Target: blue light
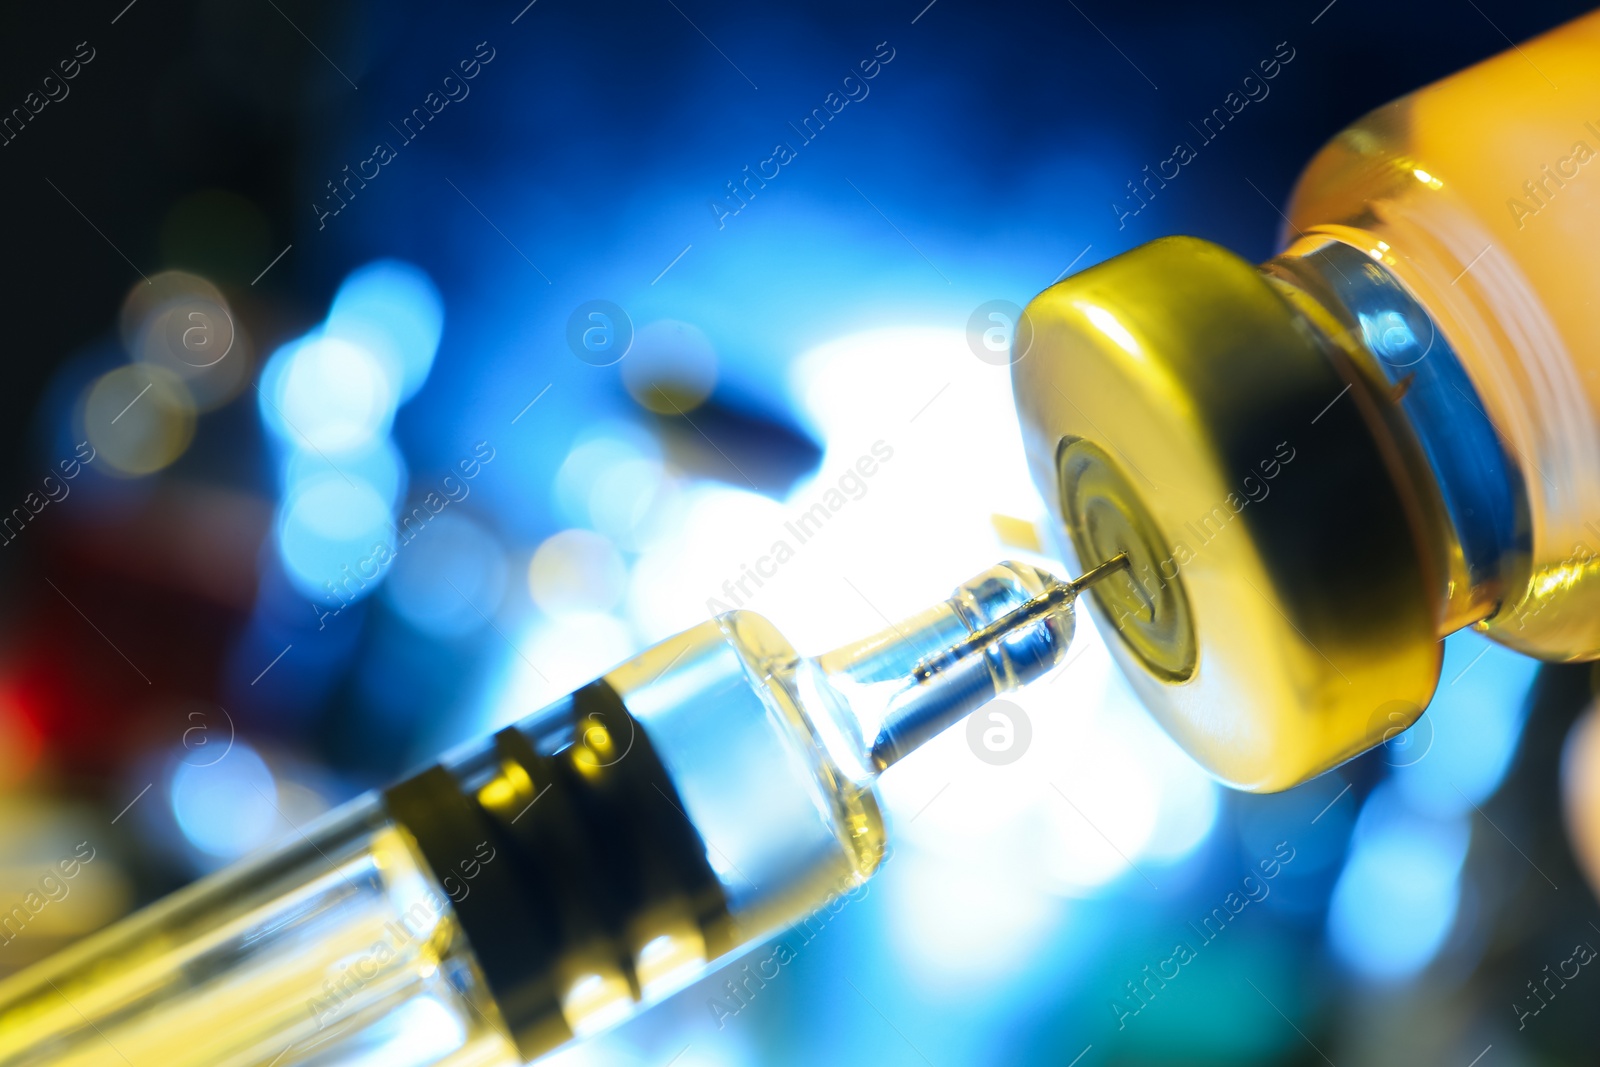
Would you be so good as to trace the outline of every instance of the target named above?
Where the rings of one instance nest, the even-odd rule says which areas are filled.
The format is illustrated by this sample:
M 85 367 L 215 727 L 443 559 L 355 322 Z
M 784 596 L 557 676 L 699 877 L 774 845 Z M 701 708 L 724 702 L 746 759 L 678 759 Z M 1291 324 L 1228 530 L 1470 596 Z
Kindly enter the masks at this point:
M 368 484 L 390 505 L 397 503 L 403 496 L 408 484 L 408 471 L 402 454 L 391 438 L 385 438 L 360 451 L 341 454 L 334 460 L 318 452 L 291 448 L 286 449 L 281 466 L 281 488 L 285 497 L 293 497 L 303 485 L 330 475 L 348 477 L 351 481 Z
M 598 484 L 622 468 L 643 464 L 660 469 L 660 447 L 648 432 L 634 424 L 617 421 L 605 421 L 579 437 L 555 475 L 554 496 L 562 517 L 574 525 L 593 525 L 595 506 L 605 498 L 596 492 Z
M 1525 718 L 1528 691 L 1537 669 L 1537 663 L 1479 635 L 1465 631 L 1447 638 L 1440 686 L 1425 716 L 1404 736 L 1417 738 L 1406 746 L 1395 747 L 1388 761 L 1396 764 L 1395 781 L 1408 803 L 1417 810 L 1440 818 L 1469 813 L 1473 804 L 1482 803 L 1500 784 L 1515 753 Z
M 400 260 L 384 259 L 365 265 L 348 275 L 332 302 L 325 328 L 326 335 L 348 341 L 374 354 L 382 364 L 398 403 L 410 398 L 428 377 L 442 334 L 444 315 L 442 298 L 426 272 Z
M 1419 361 L 1427 355 L 1427 348 L 1420 344 L 1410 325 L 1399 312 L 1388 311 L 1377 315 L 1363 313 L 1357 314 L 1366 340 L 1385 360 L 1396 366 L 1406 366 Z
M 285 373 L 294 354 L 310 338 L 301 337 L 285 343 L 275 350 L 262 366 L 256 388 L 258 409 L 263 425 L 275 439 L 295 447 L 305 447 L 304 442 L 285 421 L 281 408 Z
M 278 526 L 279 551 L 286 573 L 298 591 L 318 602 L 351 601 L 368 594 L 382 579 L 395 550 L 394 533 L 387 500 L 373 485 L 337 474 L 318 476 L 303 484 L 284 504 Z
M 169 797 L 176 822 L 186 839 L 199 850 L 213 856 L 229 859 L 239 856 L 266 842 L 277 824 L 277 788 L 273 776 L 260 756 L 248 745 L 236 740 L 224 758 L 212 763 L 191 763 L 180 759 L 170 782 Z M 184 749 L 183 756 L 193 755 Z
M 426 536 L 405 545 L 399 554 L 385 594 L 390 605 L 411 627 L 431 636 L 445 638 L 462 636 L 483 627 L 486 616 L 493 616 L 505 592 L 508 570 L 502 549 L 494 537 L 471 519 L 447 512 L 430 521 Z
M 1347 966 L 1367 978 L 1389 982 L 1405 980 L 1423 969 L 1435 956 L 1453 926 L 1460 902 L 1460 873 L 1470 839 L 1470 826 L 1464 818 L 1433 819 L 1411 812 L 1392 783 L 1384 783 L 1370 796 L 1357 823 L 1351 855 L 1334 890 L 1328 916 L 1329 943 Z

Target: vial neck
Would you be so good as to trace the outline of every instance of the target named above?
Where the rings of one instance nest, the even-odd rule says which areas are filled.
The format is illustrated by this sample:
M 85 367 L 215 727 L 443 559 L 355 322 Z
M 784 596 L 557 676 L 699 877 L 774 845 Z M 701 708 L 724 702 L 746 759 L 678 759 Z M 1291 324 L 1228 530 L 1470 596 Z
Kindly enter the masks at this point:
M 1526 505 L 1517 465 L 1509 459 L 1471 381 L 1436 322 L 1385 266 L 1352 247 L 1325 237 L 1304 237 L 1260 268 L 1317 333 L 1352 386 L 1375 434 L 1389 443 L 1396 475 L 1413 487 L 1413 523 L 1441 565 L 1439 636 L 1489 618 L 1499 609 L 1516 556 L 1527 551 Z
M 1072 603 L 1076 590 L 1035 567 L 1013 562 L 997 565 L 960 586 L 950 598 L 881 631 L 799 663 L 791 683 L 800 691 L 801 705 L 819 709 L 813 724 L 840 769 L 862 785 L 985 703 L 1038 678 L 1062 661 L 1074 633 Z

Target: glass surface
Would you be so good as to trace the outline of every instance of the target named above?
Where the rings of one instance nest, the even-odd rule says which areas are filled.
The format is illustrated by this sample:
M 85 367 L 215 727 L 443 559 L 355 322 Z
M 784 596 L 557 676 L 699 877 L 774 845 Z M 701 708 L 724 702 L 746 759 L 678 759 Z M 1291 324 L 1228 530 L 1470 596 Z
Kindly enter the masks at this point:
M 871 874 L 882 854 L 883 826 L 871 791 L 847 780 L 811 738 L 800 709 L 773 684 L 774 677 L 792 670 L 799 657 L 770 623 L 751 612 L 731 612 L 659 644 L 607 675 L 640 722 L 677 787 L 686 815 L 705 841 L 706 857 L 723 888 L 738 945 L 795 921 L 833 893 L 843 891 Z
M 445 895 L 374 799 L 367 796 L 261 857 L 211 876 L 0 984 L 0 1064 L 64 1067 L 244 1067 L 248 1065 L 497 1065 L 518 1063 L 476 974 Z
M 1600 649 L 1600 530 L 1592 525 L 1600 505 L 1600 328 L 1591 303 L 1600 286 L 1600 173 L 1593 161 L 1600 146 L 1600 12 L 1573 22 L 1370 113 L 1326 146 L 1304 172 L 1288 215 L 1292 234 L 1329 237 L 1351 245 L 1392 271 L 1436 320 L 1472 380 L 1485 412 L 1522 468 L 1531 523 L 1528 574 L 1484 627 L 1492 638 L 1546 659 L 1587 658 Z
M 752 612 L 731 611 L 657 645 L 603 676 L 643 736 L 622 738 L 617 723 L 575 716 L 575 695 L 528 716 L 516 727 L 544 756 L 569 759 L 579 780 L 620 782 L 625 772 L 649 776 L 651 753 L 668 775 L 653 789 L 694 832 L 669 834 L 647 791 L 632 793 L 605 841 L 590 841 L 560 813 L 600 799 L 568 789 L 533 817 L 568 848 L 501 860 L 525 879 L 523 860 L 555 872 L 581 895 L 637 900 L 625 918 L 626 959 L 613 959 L 603 945 L 618 932 L 585 925 L 589 915 L 560 910 L 538 917 L 559 927 L 577 923 L 580 944 L 529 960 L 534 985 L 557 989 L 564 1029 L 542 1029 L 522 1050 L 533 1055 L 613 1026 L 778 931 L 801 922 L 875 873 L 888 847 L 872 783 L 884 766 L 881 737 L 895 736 L 902 755 L 995 696 L 1041 676 L 1062 659 L 1072 636 L 1072 588 L 1025 564 L 1001 564 L 962 585 L 951 599 L 889 629 L 814 660 L 802 659 L 770 623 Z M 370 795 L 265 856 L 209 878 L 0 986 L 0 1065 L 159 1063 L 164 1065 L 511 1064 L 521 1060 L 481 973 L 458 916 L 409 833 Z M 536 789 L 522 764 L 503 761 L 493 740 L 445 763 L 458 786 L 490 810 L 527 815 L 551 783 Z M 669 881 L 645 881 L 620 843 L 652 828 L 655 845 L 716 876 L 725 908 L 699 923 Z M 407 817 L 418 841 L 433 810 L 433 799 Z M 402 785 L 386 795 L 394 813 L 406 810 Z M 535 906 L 529 882 L 508 899 Z M 470 893 L 462 880 L 446 876 L 443 888 Z M 602 852 L 618 861 L 611 867 L 591 863 Z M 437 768 L 410 782 L 438 779 Z

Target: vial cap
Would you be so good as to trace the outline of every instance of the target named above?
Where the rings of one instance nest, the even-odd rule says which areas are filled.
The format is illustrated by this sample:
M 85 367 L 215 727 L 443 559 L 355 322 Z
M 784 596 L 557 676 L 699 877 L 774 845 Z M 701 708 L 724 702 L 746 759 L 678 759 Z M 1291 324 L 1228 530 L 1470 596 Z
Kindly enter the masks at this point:
M 1080 568 L 1125 551 L 1131 567 L 1094 585 L 1085 598 L 1116 659 L 1157 721 L 1199 762 L 1227 784 L 1257 792 L 1288 788 L 1381 743 L 1420 716 L 1440 676 L 1440 568 L 1427 545 L 1400 451 L 1373 408 L 1382 400 L 1340 369 L 1331 348 L 1255 267 L 1222 248 L 1193 238 L 1165 238 L 1092 267 L 1042 293 L 1026 309 L 1033 342 L 1012 367 L 1014 391 L 1033 479 L 1061 524 Z

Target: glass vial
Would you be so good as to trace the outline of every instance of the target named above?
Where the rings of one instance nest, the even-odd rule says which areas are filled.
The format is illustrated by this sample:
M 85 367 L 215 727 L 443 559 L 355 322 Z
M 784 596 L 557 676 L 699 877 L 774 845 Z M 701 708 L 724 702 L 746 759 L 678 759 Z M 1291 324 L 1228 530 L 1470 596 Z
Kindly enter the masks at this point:
M 1528 654 L 1551 660 L 1583 660 L 1600 655 L 1600 320 L 1593 305 L 1600 283 L 1600 95 L 1600 16 L 1597 11 L 1381 108 L 1338 135 L 1308 164 L 1289 208 L 1289 232 L 1297 238 L 1273 268 L 1309 268 L 1362 333 L 1368 373 L 1420 392 L 1410 411 L 1434 472 L 1452 506 L 1454 537 L 1448 629 L 1475 622 L 1492 638 Z M 1323 262 L 1338 247 L 1368 258 L 1375 276 L 1367 282 Z M 1466 444 L 1446 423 L 1457 419 L 1488 430 L 1490 439 Z M 1392 288 L 1398 308 L 1371 311 L 1376 289 Z
M 1437 688 L 1443 636 L 1470 625 L 1524 653 L 1555 661 L 1600 658 L 1600 324 L 1591 307 L 1600 277 L 1600 12 L 1582 18 L 1379 109 L 1334 138 L 1308 165 L 1289 205 L 1284 252 L 1259 267 L 1196 238 L 1161 238 L 1087 269 L 1041 293 L 1029 306 L 1032 346 L 1012 364 L 1014 393 L 1033 477 L 1081 560 L 1127 554 L 1129 571 L 1096 586 L 1092 598 L 1115 655 L 1153 715 L 1196 759 L 1229 785 L 1263 791 L 1291 787 L 1388 739 L 1417 719 Z

